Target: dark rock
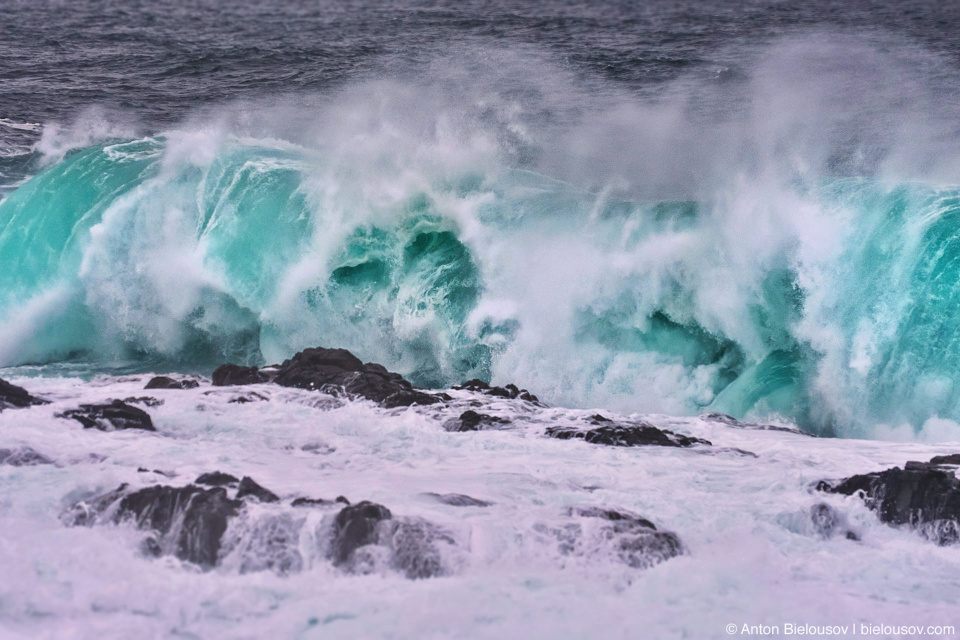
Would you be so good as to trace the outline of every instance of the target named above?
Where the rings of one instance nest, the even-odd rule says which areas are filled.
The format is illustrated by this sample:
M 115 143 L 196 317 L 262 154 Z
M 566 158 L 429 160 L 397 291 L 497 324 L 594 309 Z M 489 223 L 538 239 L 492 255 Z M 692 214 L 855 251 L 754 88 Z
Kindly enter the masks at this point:
M 213 486 L 231 486 L 239 484 L 240 480 L 234 476 L 216 470 L 215 472 L 202 474 L 193 482 L 198 485 Z
M 48 404 L 48 401 L 32 396 L 24 389 L 9 383 L 4 380 L 0 379 L 0 411 L 10 408 L 24 408 L 32 406 Z
M 217 562 L 223 536 L 230 518 L 237 515 L 242 505 L 241 501 L 229 499 L 224 487 L 205 489 L 193 485 L 183 487 L 155 486 L 125 495 L 120 502 L 115 521 L 132 520 L 138 528 L 153 532 L 156 537 L 153 547 L 156 554 L 169 553 L 180 559 L 194 563 L 205 568 L 212 568 Z
M 844 495 L 860 495 L 867 507 L 876 512 L 881 521 L 893 525 L 905 525 L 915 528 L 924 536 L 942 545 L 952 544 L 960 541 L 960 482 L 953 473 L 930 463 L 912 463 L 904 469 L 894 468 L 885 471 L 853 476 L 835 485 L 825 481 L 818 483 L 817 490 Z
M 474 498 L 467 495 L 459 494 L 440 494 L 429 492 L 424 494 L 432 498 L 441 503 L 452 506 L 461 507 L 467 507 L 471 506 L 482 507 L 487 507 L 493 505 L 494 503 Z
M 268 503 L 277 502 L 281 499 L 277 495 L 256 483 L 252 478 L 246 476 L 240 481 L 236 497 L 238 500 L 249 496 L 255 498 L 261 502 Z
M 960 465 L 960 454 L 950 454 L 952 455 L 938 456 L 931 459 L 930 463 L 934 465 Z
M 678 536 L 671 532 L 659 531 L 649 520 L 625 511 L 590 506 L 569 508 L 566 515 L 573 519 L 560 526 L 535 525 L 534 530 L 556 539 L 561 555 L 586 556 L 614 554 L 622 563 L 634 568 L 647 568 L 684 553 L 684 547 Z
M 250 392 L 243 395 L 234 397 L 229 400 L 228 403 L 239 404 L 243 404 L 253 402 L 258 402 L 269 401 L 269 398 L 261 394 L 254 392 Z
M 142 467 L 137 468 L 138 473 L 152 473 L 160 475 L 165 477 L 172 478 L 176 477 L 177 474 L 174 472 L 165 471 L 157 469 L 150 470 L 146 468 Z
M 249 367 L 231 364 L 224 364 L 216 369 L 212 375 L 212 382 L 214 386 L 222 386 L 245 385 L 263 383 L 269 381 L 269 377 L 263 373 L 256 367 Z
M 442 401 L 439 397 L 414 389 L 412 385 L 398 374 L 389 372 L 383 366 L 372 363 L 364 364 L 346 349 L 311 348 L 302 351 L 280 365 L 273 381 L 278 385 L 311 390 L 323 390 L 336 388 L 349 395 L 368 399 L 390 408 L 405 406 L 433 404 Z
M 41 454 L 29 447 L 24 446 L 16 449 L 0 449 L 0 465 L 19 466 L 31 466 L 52 464 L 53 460 Z
M 338 496 L 335 500 L 317 499 L 303 497 L 294 499 L 290 506 L 297 507 L 330 506 L 340 504 L 348 505 L 351 503 L 343 496 Z
M 841 535 L 850 540 L 859 541 L 860 537 L 857 533 L 850 529 L 846 522 L 845 518 L 833 508 L 825 503 L 819 503 L 811 507 L 810 514 L 810 519 L 816 533 L 824 539 L 833 537 L 837 535 Z
M 629 423 L 616 423 L 606 418 L 595 416 L 591 420 L 592 424 L 600 426 L 585 429 L 573 427 L 551 427 L 546 430 L 546 436 L 561 439 L 581 439 L 589 443 L 616 446 L 642 446 L 651 445 L 655 446 L 688 447 L 699 444 L 710 445 L 709 441 L 659 429 L 645 422 Z
M 191 379 L 178 380 L 165 376 L 158 376 L 151 379 L 144 388 L 147 390 L 154 389 L 182 390 L 191 389 L 199 387 L 199 382 Z
M 123 399 L 122 402 L 129 404 L 141 404 L 148 407 L 155 407 L 163 405 L 165 401 L 150 397 L 143 396 L 141 397 L 128 397 Z
M 384 506 L 367 501 L 363 501 L 355 505 L 346 507 L 339 512 L 335 519 L 330 551 L 333 562 L 337 565 L 343 565 L 349 561 L 354 551 L 363 546 L 377 543 L 378 539 L 377 531 L 379 522 L 393 518 L 391 512 Z
M 502 418 L 478 413 L 472 410 L 467 410 L 460 415 L 457 419 L 449 421 L 443 425 L 449 431 L 463 432 L 466 431 L 477 431 L 489 428 L 496 428 L 510 424 L 510 421 Z
M 520 389 L 514 384 L 508 384 L 503 387 L 492 386 L 480 379 L 472 379 L 458 386 L 454 386 L 453 389 L 460 390 L 467 390 L 477 392 L 496 397 L 500 397 L 510 399 L 519 399 L 536 403 L 540 403 L 536 395 L 530 394 L 526 389 Z
M 77 420 L 86 428 L 94 428 L 104 431 L 115 429 L 138 429 L 150 431 L 155 431 L 151 418 L 145 411 L 115 399 L 112 403 L 96 405 L 88 404 L 80 405 L 79 409 L 69 410 L 57 415 L 57 417 Z

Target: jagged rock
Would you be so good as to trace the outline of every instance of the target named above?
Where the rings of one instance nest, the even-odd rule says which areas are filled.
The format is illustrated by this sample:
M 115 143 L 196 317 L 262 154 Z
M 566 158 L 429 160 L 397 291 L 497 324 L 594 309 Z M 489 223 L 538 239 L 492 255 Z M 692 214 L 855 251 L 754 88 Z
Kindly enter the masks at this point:
M 709 441 L 660 429 L 646 422 L 618 423 L 599 415 L 595 415 L 588 419 L 593 428 L 581 428 L 561 426 L 551 427 L 546 430 L 546 436 L 561 439 L 582 439 L 588 443 L 615 446 L 655 446 L 688 447 L 699 444 L 710 445 Z
M 846 522 L 845 518 L 833 508 L 825 503 L 819 503 L 812 506 L 810 510 L 810 519 L 816 533 L 824 539 L 833 537 L 837 535 L 841 535 L 850 540 L 859 541 L 860 537 L 857 533 L 850 529 Z
M 384 506 L 367 501 L 363 501 L 355 505 L 346 507 L 339 512 L 335 519 L 332 539 L 330 549 L 331 558 L 336 565 L 343 565 L 347 563 L 356 549 L 367 545 L 374 544 L 378 541 L 377 529 L 379 522 L 393 518 L 391 512 Z
M 444 424 L 445 430 L 458 432 L 471 431 L 477 431 L 490 428 L 498 428 L 510 424 L 509 420 L 485 414 L 478 413 L 472 410 L 467 410 L 460 415 L 459 418 L 448 421 Z
M 331 506 L 341 504 L 349 505 L 351 503 L 343 496 L 339 496 L 334 500 L 316 499 L 303 497 L 294 499 L 291 504 L 291 506 L 296 507 Z
M 569 508 L 565 514 L 570 520 L 558 526 L 539 524 L 534 526 L 534 530 L 555 539 L 562 556 L 592 557 L 613 555 L 620 561 L 633 568 L 647 568 L 684 553 L 684 547 L 678 536 L 671 532 L 659 531 L 649 520 L 625 511 L 591 506 Z
M 129 429 L 138 429 L 150 431 L 156 431 L 149 414 L 144 411 L 118 400 L 115 400 L 108 404 L 83 404 L 77 409 L 69 410 L 56 415 L 57 417 L 77 420 L 86 428 L 95 428 L 103 431 Z
M 215 472 L 202 474 L 193 482 L 198 485 L 215 486 L 233 486 L 239 484 L 240 480 L 234 476 L 216 470 Z
M 450 506 L 463 507 L 475 506 L 478 507 L 488 507 L 495 503 L 477 499 L 467 495 L 459 494 L 440 494 L 429 492 L 424 495 L 432 498 L 439 502 Z
M 149 381 L 144 388 L 145 390 L 156 389 L 181 390 L 191 389 L 199 387 L 199 382 L 191 379 L 176 380 L 166 376 L 156 376 Z
M 39 453 L 30 447 L 25 446 L 14 449 L 0 449 L 0 465 L 19 466 L 31 466 L 52 464 L 53 460 Z
M 155 407 L 163 405 L 165 401 L 150 397 L 142 396 L 140 397 L 128 397 L 123 399 L 122 402 L 129 404 L 141 404 L 148 407 Z
M 249 477 L 245 476 L 240 482 L 236 496 L 237 500 L 247 497 L 251 497 L 255 498 L 261 502 L 268 503 L 277 502 L 281 499 L 277 495 L 261 486 Z
M 941 456 L 936 456 L 930 460 L 930 464 L 937 465 L 960 465 L 960 454 L 953 454 L 949 455 Z
M 538 403 L 538 398 L 524 389 L 520 389 L 514 384 L 508 384 L 503 387 L 492 386 L 482 380 L 474 379 L 452 388 L 458 390 L 468 390 L 483 393 L 491 396 L 512 399 L 519 399 L 531 402 Z
M 10 408 L 26 408 L 31 406 L 49 404 L 48 401 L 30 395 L 25 389 L 0 379 L 0 411 Z
M 229 499 L 223 487 L 204 489 L 191 484 L 184 487 L 153 486 L 122 496 L 114 521 L 131 520 L 141 529 L 153 532 L 157 538 L 149 547 L 155 555 L 171 554 L 182 560 L 191 562 L 205 568 L 211 568 L 216 565 L 221 546 L 221 541 L 230 519 L 238 514 L 242 505 L 242 501 Z
M 837 484 L 821 481 L 816 488 L 821 491 L 844 495 L 860 495 L 868 508 L 876 512 L 881 521 L 893 525 L 905 525 L 915 528 L 924 536 L 942 545 L 953 544 L 960 541 L 960 482 L 952 472 L 941 468 L 936 464 L 915 462 L 906 464 L 904 469 L 894 468 L 885 471 L 853 476 Z
M 269 381 L 269 376 L 261 371 L 256 367 L 249 367 L 231 364 L 224 364 L 216 369 L 212 375 L 212 382 L 214 386 L 226 386 L 256 384 L 267 382 Z
M 398 374 L 389 372 L 381 365 L 373 363 L 364 364 L 346 349 L 311 348 L 302 351 L 280 365 L 273 381 L 278 385 L 311 390 L 322 390 L 326 387 L 335 387 L 350 395 L 367 398 L 388 408 L 439 403 L 441 398 L 415 389 Z

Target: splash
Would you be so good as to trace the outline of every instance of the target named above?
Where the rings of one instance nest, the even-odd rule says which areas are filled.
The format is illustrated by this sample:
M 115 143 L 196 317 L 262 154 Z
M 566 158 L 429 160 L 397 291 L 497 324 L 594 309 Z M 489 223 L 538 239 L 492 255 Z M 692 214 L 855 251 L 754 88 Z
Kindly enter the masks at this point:
M 54 162 L 0 202 L 0 365 L 84 360 L 205 371 L 225 360 L 263 364 L 318 344 L 345 347 L 427 386 L 441 387 L 470 378 L 518 380 L 556 403 L 680 414 L 719 410 L 740 417 L 782 416 L 821 434 L 870 435 L 875 423 L 923 425 L 931 419 L 960 420 L 960 325 L 953 312 L 960 302 L 960 242 L 955 231 L 960 204 L 955 158 L 940 144 L 942 115 L 917 99 L 926 89 L 881 80 L 923 73 L 860 42 L 810 46 L 808 39 L 768 49 L 744 79 L 694 94 L 675 89 L 651 103 L 590 87 L 528 53 L 472 57 L 428 69 L 419 80 L 370 81 L 301 104 L 241 105 L 153 136 L 109 134 L 97 141 L 49 126 L 41 145 Z M 909 119 L 877 107 L 908 95 Z M 875 94 L 865 102 L 857 82 L 866 82 Z M 517 74 L 533 64 L 541 74 Z

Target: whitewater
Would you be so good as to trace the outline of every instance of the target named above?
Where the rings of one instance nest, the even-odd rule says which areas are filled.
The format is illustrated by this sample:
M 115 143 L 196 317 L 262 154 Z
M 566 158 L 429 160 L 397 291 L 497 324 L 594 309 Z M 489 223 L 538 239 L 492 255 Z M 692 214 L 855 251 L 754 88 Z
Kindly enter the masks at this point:
M 843 628 L 871 637 L 954 637 L 957 624 L 960 436 L 960 137 L 955 60 L 935 47 L 879 30 L 857 34 L 818 26 L 725 44 L 698 63 L 636 87 L 581 69 L 546 46 L 473 37 L 425 45 L 430 55 L 356 68 L 322 89 L 262 90 L 182 108 L 103 105 L 78 106 L 68 117 L 0 116 L 0 379 L 0 441 L 0 636 L 14 638 L 587 638 L 713 638 Z M 290 384 L 290 358 L 312 347 L 350 350 L 366 368 L 324 361 Z M 221 77 L 202 57 L 177 71 L 177 78 Z M 113 406 L 125 419 L 80 419 Z M 201 479 L 215 471 L 234 476 L 220 488 Z M 309 56 L 270 69 L 309 69 Z

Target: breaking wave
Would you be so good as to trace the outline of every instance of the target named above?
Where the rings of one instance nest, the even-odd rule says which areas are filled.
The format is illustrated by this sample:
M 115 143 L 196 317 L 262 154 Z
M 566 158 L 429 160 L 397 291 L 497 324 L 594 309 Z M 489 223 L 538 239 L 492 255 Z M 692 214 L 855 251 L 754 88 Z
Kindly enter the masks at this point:
M 682 414 L 716 410 L 739 417 L 782 416 L 816 432 L 844 435 L 870 434 L 875 423 L 921 425 L 930 418 L 960 419 L 960 188 L 937 100 L 925 101 L 924 66 L 859 41 L 807 39 L 771 47 L 740 75 L 726 73 L 694 92 L 680 84 L 645 102 L 570 76 L 531 53 L 465 55 L 459 67 L 444 63 L 407 79 L 367 81 L 330 95 L 233 106 L 153 135 L 100 128 L 45 126 L 38 148 L 48 166 L 0 201 L 0 366 L 76 360 L 206 370 L 224 361 L 255 363 L 278 361 L 309 345 L 342 346 L 426 386 L 440 387 L 471 378 L 517 380 L 547 399 L 572 404 Z

